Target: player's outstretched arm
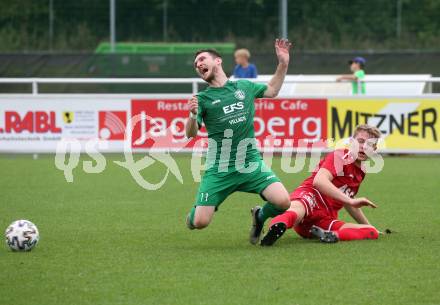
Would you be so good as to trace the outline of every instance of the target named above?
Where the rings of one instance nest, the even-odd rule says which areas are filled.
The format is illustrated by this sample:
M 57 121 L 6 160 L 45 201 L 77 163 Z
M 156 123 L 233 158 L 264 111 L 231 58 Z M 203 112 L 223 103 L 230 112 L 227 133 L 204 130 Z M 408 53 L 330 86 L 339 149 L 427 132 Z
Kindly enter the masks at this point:
M 357 80 L 357 77 L 353 75 L 343 75 L 339 76 L 336 80 L 338 82 L 340 82 L 346 80 Z
M 319 191 L 325 195 L 329 196 L 334 199 L 344 204 L 344 206 L 347 205 L 351 206 L 355 208 L 359 208 L 363 206 L 369 206 L 375 209 L 377 206 L 365 197 L 359 198 L 351 198 L 345 194 L 340 190 L 332 183 L 333 177 L 330 171 L 322 167 L 317 173 L 313 181 L 313 186 Z
M 196 136 L 199 129 L 198 122 L 197 123 L 198 104 L 198 100 L 196 96 L 193 96 L 188 102 L 189 107 L 190 115 L 186 123 L 185 128 L 186 138 L 191 138 Z
M 332 183 L 333 177 L 332 173 L 328 170 L 324 168 L 320 168 L 316 174 L 313 181 L 313 185 L 317 190 L 323 194 L 332 198 L 339 202 L 343 203 L 345 205 L 350 204 L 351 198 L 345 194 L 340 190 Z
M 367 218 L 363 212 L 360 208 L 355 208 L 350 205 L 344 205 L 345 208 L 352 218 L 359 224 L 363 224 L 370 225 L 370 224 Z
M 272 98 L 277 96 L 279 92 L 284 81 L 285 76 L 287 72 L 289 63 L 290 57 L 289 51 L 292 45 L 287 39 L 275 39 L 275 49 L 278 60 L 278 65 L 275 73 L 270 81 L 269 81 L 267 89 L 264 93 L 264 97 Z
M 364 206 L 368 206 L 372 208 L 377 208 L 377 205 L 375 204 L 367 198 L 363 197 L 359 197 L 361 198 L 353 198 L 349 203 L 352 207 L 356 208 L 360 208 Z

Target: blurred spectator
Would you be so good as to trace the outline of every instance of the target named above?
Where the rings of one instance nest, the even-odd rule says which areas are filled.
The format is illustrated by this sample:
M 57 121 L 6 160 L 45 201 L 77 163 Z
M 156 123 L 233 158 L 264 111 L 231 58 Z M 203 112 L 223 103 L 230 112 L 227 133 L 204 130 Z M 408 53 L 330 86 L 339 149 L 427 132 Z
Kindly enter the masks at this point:
M 352 85 L 352 93 L 353 95 L 360 94 L 364 94 L 366 93 L 366 89 L 364 80 L 365 76 L 365 72 L 364 69 L 366 61 L 363 57 L 356 57 L 354 58 L 348 62 L 350 65 L 350 69 L 353 73 L 354 74 L 342 75 L 336 79 L 339 82 L 345 80 L 350 80 Z
M 239 49 L 235 51 L 234 56 L 236 64 L 237 64 L 234 69 L 233 74 L 235 78 L 257 78 L 257 69 L 255 65 L 251 63 L 249 63 L 250 54 L 249 50 L 245 49 Z

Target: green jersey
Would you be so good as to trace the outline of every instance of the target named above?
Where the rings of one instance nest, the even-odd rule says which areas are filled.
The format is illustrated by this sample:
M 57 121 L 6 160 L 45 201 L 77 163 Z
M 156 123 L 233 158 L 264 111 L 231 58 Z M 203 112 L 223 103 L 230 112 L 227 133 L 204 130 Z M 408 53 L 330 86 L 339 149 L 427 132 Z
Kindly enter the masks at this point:
M 254 116 L 255 112 L 254 99 L 262 97 L 267 88 L 265 84 L 254 83 L 246 80 L 240 80 L 236 81 L 227 81 L 223 87 L 209 87 L 198 93 L 198 112 L 197 121 L 200 126 L 203 120 L 208 132 L 208 144 L 207 167 L 211 170 L 215 170 L 219 172 L 230 172 L 247 166 L 250 161 L 260 160 L 260 155 L 257 149 L 254 131 Z
M 352 93 L 353 95 L 360 94 L 364 94 L 366 93 L 365 82 L 364 83 L 365 74 L 364 70 L 359 70 L 355 72 L 354 75 L 357 79 L 358 80 L 353 81 L 352 84 Z

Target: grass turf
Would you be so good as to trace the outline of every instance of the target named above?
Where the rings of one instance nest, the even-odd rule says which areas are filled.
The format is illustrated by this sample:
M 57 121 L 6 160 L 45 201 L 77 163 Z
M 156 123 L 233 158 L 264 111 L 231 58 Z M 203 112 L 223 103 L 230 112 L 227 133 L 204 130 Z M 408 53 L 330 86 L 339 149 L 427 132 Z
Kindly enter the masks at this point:
M 66 183 L 62 172 L 55 168 L 53 156 L 43 156 L 36 160 L 26 156 L 0 156 L 0 229 L 17 219 L 29 219 L 37 224 L 41 237 L 39 245 L 30 253 L 13 253 L 5 245 L 0 248 L 0 304 L 241 304 L 440 304 L 439 286 L 440 218 L 439 185 L 440 157 L 387 157 L 382 173 L 368 175 L 358 194 L 370 198 L 381 206 L 376 210 L 366 210 L 371 222 L 381 229 L 389 228 L 396 232 L 374 241 L 342 242 L 330 245 L 301 239 L 290 231 L 271 249 L 248 244 L 248 231 L 250 227 L 250 208 L 261 201 L 257 195 L 235 193 L 225 202 L 209 228 L 202 231 L 190 231 L 185 227 L 184 219 L 192 204 L 198 185 L 192 182 L 189 156 L 176 156 L 184 179 L 182 185 L 171 175 L 164 187 L 156 191 L 146 191 L 136 184 L 127 170 L 114 164 L 112 160 L 123 160 L 122 156 L 107 156 L 107 168 L 100 174 L 85 174 L 80 166 L 74 170 L 74 183 Z M 279 159 L 274 159 L 273 168 L 291 191 L 308 173 L 286 174 L 281 171 Z M 160 181 L 166 169 L 157 163 L 143 172 L 152 181 Z

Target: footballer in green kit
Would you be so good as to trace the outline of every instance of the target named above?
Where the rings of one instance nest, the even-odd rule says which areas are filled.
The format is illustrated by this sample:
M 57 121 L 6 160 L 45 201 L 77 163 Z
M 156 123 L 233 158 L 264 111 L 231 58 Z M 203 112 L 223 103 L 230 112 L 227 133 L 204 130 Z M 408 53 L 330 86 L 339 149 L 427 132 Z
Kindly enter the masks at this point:
M 194 61 L 194 67 L 199 76 L 210 85 L 188 101 L 190 116 L 185 127 L 187 137 L 195 137 L 203 121 L 208 132 L 208 150 L 205 170 L 194 205 L 187 217 L 187 226 L 191 229 L 202 229 L 208 226 L 221 203 L 232 193 L 239 191 L 259 194 L 266 202 L 263 207 L 257 206 L 251 210 L 252 218 L 252 226 L 250 234 L 250 242 L 254 244 L 258 243 L 266 219 L 282 214 L 290 205 L 288 192 L 274 173 L 265 165 L 257 148 L 254 131 L 255 99 L 264 97 L 272 98 L 277 96 L 287 73 L 291 43 L 285 39 L 276 39 L 275 44 L 275 49 L 278 60 L 278 65 L 274 75 L 267 85 L 251 82 L 247 80 L 229 81 L 223 70 L 221 54 L 212 49 L 201 50 L 196 53 Z

